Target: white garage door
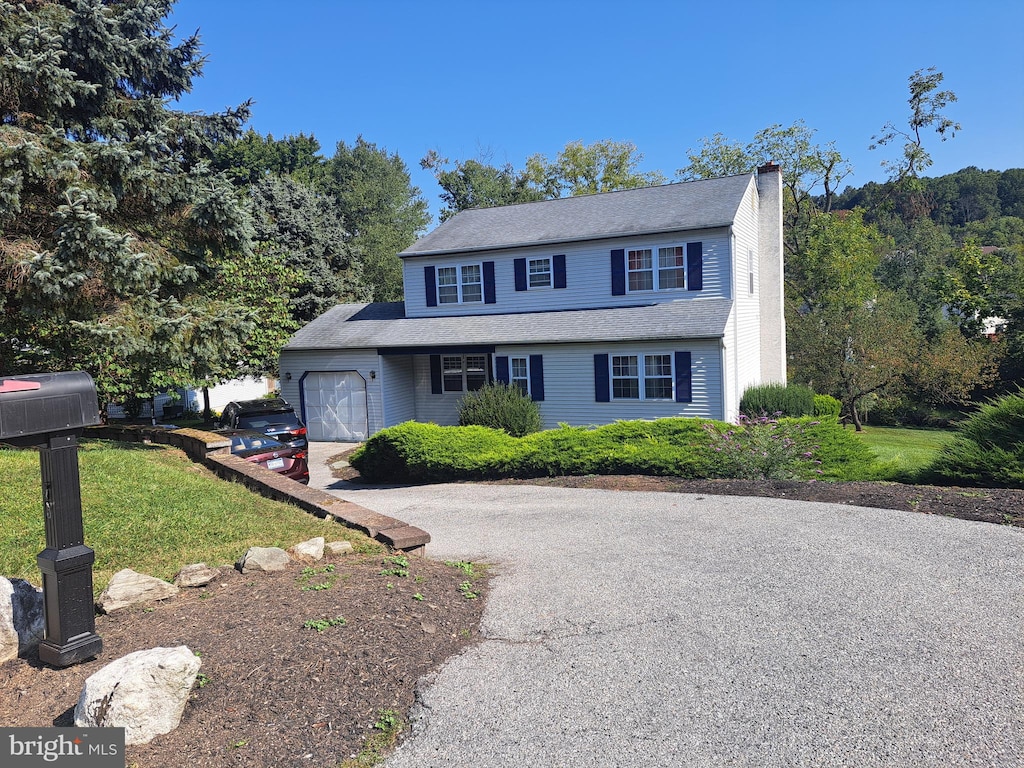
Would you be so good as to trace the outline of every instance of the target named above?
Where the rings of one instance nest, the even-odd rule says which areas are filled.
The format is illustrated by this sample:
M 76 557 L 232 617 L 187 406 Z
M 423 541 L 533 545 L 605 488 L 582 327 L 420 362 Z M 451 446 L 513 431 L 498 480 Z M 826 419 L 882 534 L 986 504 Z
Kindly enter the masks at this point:
M 356 372 L 312 372 L 306 374 L 303 384 L 305 411 L 307 421 L 308 439 L 312 441 L 343 441 L 358 442 L 367 438 L 367 404 L 365 380 Z

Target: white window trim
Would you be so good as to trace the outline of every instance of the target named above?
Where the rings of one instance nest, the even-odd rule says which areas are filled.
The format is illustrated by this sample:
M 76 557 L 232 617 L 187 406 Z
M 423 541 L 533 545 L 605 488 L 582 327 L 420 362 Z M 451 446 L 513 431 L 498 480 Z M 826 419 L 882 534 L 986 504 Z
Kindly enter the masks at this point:
M 551 288 L 553 285 L 553 263 L 551 257 L 540 257 L 534 258 L 526 257 L 527 287 L 528 290 L 536 290 L 546 288 Z M 545 272 L 539 272 L 535 273 L 531 271 L 531 264 L 536 262 L 547 262 L 547 268 Z M 535 274 L 540 275 L 546 274 L 547 282 L 533 285 L 532 279 Z
M 436 291 L 438 306 L 448 306 L 454 304 L 472 303 L 473 304 L 484 303 L 485 299 L 484 273 L 482 261 L 454 264 L 443 264 L 437 266 Z M 457 302 L 442 302 L 441 293 L 440 270 L 454 268 L 456 272 Z M 464 294 L 463 267 L 478 267 L 480 276 L 480 283 L 469 283 L 469 285 L 480 285 L 480 296 L 479 300 L 465 301 Z
M 509 385 L 515 385 L 516 381 L 525 381 L 525 394 L 532 396 L 531 386 L 530 355 L 525 355 L 513 356 L 509 355 Z M 521 360 L 525 361 L 526 371 L 525 379 L 522 377 L 514 377 L 513 372 L 515 360 Z
M 618 353 L 610 352 L 608 364 L 609 376 L 609 399 L 618 402 L 675 402 L 676 392 L 676 381 L 675 356 L 673 352 L 658 351 L 640 353 L 632 352 Z M 656 379 L 670 378 L 671 392 L 670 397 L 660 398 L 652 398 L 646 397 L 646 382 L 647 378 Z M 669 360 L 670 372 L 669 376 L 646 376 L 646 357 L 667 356 Z M 615 358 L 636 357 L 638 376 L 633 377 L 614 376 Z M 615 380 L 631 380 L 635 378 L 638 384 L 638 391 L 639 397 L 615 397 Z
M 668 243 L 663 243 L 647 246 L 626 247 L 624 251 L 625 267 L 625 281 L 627 293 L 645 293 L 671 291 L 686 291 L 689 277 L 686 273 L 687 266 L 686 261 L 687 242 Z M 683 285 L 661 288 L 660 283 L 660 273 L 659 250 L 666 248 L 683 248 L 683 264 L 678 268 L 684 271 Z M 642 251 L 651 250 L 651 269 L 636 270 L 629 268 L 629 255 L 631 251 Z M 643 273 L 652 272 L 652 288 L 634 289 L 630 287 L 630 275 L 636 273 Z

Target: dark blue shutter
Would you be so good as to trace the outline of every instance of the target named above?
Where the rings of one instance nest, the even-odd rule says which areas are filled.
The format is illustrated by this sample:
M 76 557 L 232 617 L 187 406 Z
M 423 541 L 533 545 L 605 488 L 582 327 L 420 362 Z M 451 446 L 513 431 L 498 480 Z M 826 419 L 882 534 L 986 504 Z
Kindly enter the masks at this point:
M 554 280 L 553 287 L 556 289 L 562 289 L 566 288 L 566 258 L 564 254 L 562 255 L 556 255 L 552 257 L 553 276 Z
M 610 402 L 609 375 L 609 356 L 606 354 L 594 354 L 595 401 L 600 402 Z
M 432 394 L 443 394 L 441 355 L 430 355 L 430 368 L 431 390 Z
M 495 274 L 495 265 L 493 261 L 485 261 L 483 264 L 483 285 L 484 301 L 487 305 L 496 303 Z
M 676 402 L 692 402 L 691 352 L 687 351 L 675 351 L 675 398 Z
M 527 275 L 526 258 L 518 258 L 514 260 L 514 266 L 515 288 L 516 291 L 527 291 Z
M 625 295 L 626 291 L 626 276 L 625 253 L 624 249 L 616 249 L 611 251 L 611 269 L 612 295 Z
M 687 268 L 687 289 L 693 291 L 702 290 L 703 286 L 702 253 L 702 242 L 693 242 L 687 244 L 686 248 Z
M 529 355 L 529 362 L 530 391 L 533 401 L 544 401 L 544 389 L 543 360 L 542 355 Z
M 497 356 L 494 358 L 495 362 L 495 379 L 500 382 L 509 383 L 510 379 L 509 356 Z
M 438 304 L 437 299 L 436 271 L 434 266 L 424 266 L 425 288 L 426 306 L 435 308 Z

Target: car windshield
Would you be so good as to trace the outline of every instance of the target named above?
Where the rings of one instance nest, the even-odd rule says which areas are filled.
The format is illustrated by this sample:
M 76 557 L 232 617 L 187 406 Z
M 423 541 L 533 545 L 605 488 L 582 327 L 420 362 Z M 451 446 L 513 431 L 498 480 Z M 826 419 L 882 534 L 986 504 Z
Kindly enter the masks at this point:
M 243 416 L 239 417 L 238 426 L 249 429 L 263 429 L 273 425 L 283 425 L 291 427 L 298 427 L 299 425 L 297 418 L 293 412 L 284 412 L 286 413 L 263 414 L 258 414 Z
M 231 435 L 232 452 L 260 449 L 270 450 L 285 449 L 287 446 L 272 438 L 264 436 L 248 435 Z

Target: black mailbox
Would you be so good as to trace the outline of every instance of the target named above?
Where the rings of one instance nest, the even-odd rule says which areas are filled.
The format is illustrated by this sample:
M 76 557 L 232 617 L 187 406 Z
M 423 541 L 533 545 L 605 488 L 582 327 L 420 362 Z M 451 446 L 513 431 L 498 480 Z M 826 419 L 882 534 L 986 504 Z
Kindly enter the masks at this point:
M 83 372 L 50 373 L 0 378 L 0 440 L 14 442 L 19 438 L 100 424 L 96 392 L 90 374 Z M 32 440 L 28 444 L 38 444 L 41 440 Z
M 91 377 L 83 372 L 58 373 L 0 377 L 0 441 L 21 445 L 39 445 L 43 501 L 47 547 L 36 557 L 43 579 L 45 621 L 44 637 L 39 648 L 40 660 L 55 666 L 63 667 L 97 656 L 102 647 L 101 639 L 96 635 L 92 588 L 92 566 L 95 554 L 84 542 L 77 450 L 77 439 L 84 427 L 100 423 L 96 393 Z

